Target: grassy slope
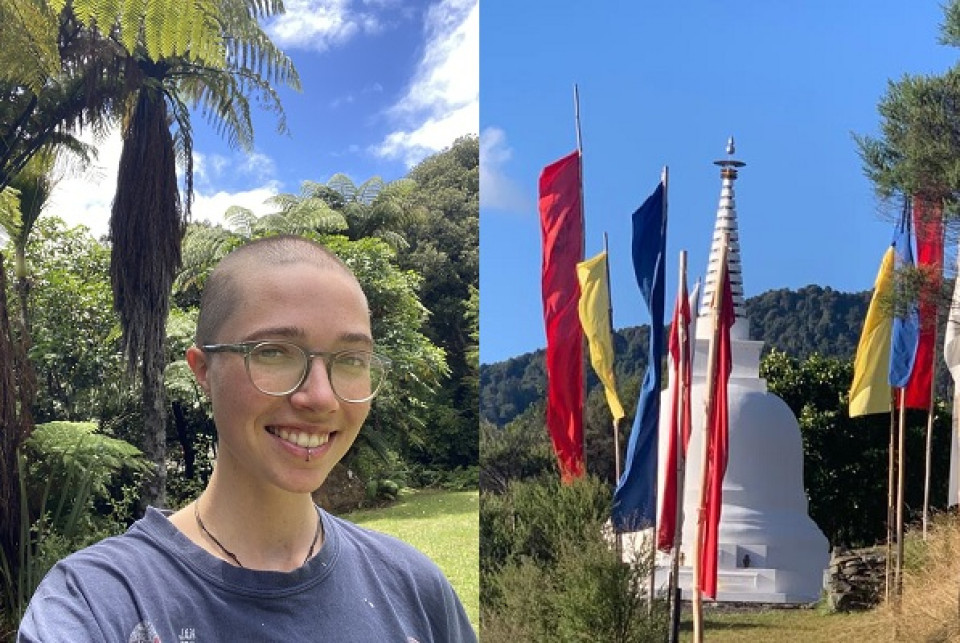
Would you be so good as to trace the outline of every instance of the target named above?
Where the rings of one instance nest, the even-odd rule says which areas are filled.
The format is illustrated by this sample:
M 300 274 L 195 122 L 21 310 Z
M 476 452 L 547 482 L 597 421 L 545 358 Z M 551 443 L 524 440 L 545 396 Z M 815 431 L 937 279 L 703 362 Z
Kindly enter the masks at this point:
M 344 517 L 359 525 L 393 535 L 413 545 L 434 560 L 445 573 L 459 596 L 475 629 L 479 629 L 479 558 L 478 491 L 454 492 L 425 490 L 411 493 L 402 493 L 398 503 L 383 509 L 357 511 Z

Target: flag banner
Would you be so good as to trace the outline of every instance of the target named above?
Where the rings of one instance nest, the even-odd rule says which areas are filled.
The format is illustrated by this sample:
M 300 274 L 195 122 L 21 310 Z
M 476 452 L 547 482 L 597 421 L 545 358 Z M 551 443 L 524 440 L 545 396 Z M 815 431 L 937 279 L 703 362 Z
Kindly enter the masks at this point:
M 916 235 L 917 265 L 924 275 L 919 295 L 918 312 L 919 333 L 915 364 L 905 392 L 905 401 L 907 408 L 928 410 L 930 406 L 937 324 L 938 303 L 942 282 L 943 244 L 943 230 L 942 211 L 939 201 L 934 201 L 916 195 L 913 199 L 913 218 Z
M 954 381 L 954 394 L 953 411 L 951 425 L 951 450 L 948 487 L 948 506 L 960 504 L 958 485 L 960 474 L 960 435 L 958 431 L 958 423 L 960 423 L 960 395 L 958 395 L 960 378 L 960 277 L 955 281 L 953 294 L 948 313 L 944 338 L 944 358 L 948 369 Z M 960 274 L 960 248 L 958 248 L 955 274 Z
M 542 240 L 542 291 L 546 340 L 547 403 L 546 421 L 558 460 L 562 479 L 566 482 L 583 475 L 583 428 L 582 419 L 583 397 L 582 336 L 578 315 L 579 287 L 576 275 L 576 264 L 582 259 L 583 237 L 579 152 L 575 151 L 543 169 L 539 181 L 539 206 Z
M 664 481 L 660 515 L 657 525 L 657 548 L 662 551 L 670 551 L 674 544 L 677 527 L 677 503 L 683 501 L 678 496 L 678 465 L 681 458 L 685 459 L 691 428 L 691 405 L 690 396 L 692 353 L 692 343 L 690 334 L 691 308 L 685 281 L 680 284 L 668 341 L 669 367 L 668 396 L 671 402 L 667 454 L 664 463 Z M 681 398 L 681 391 L 687 393 Z
M 715 599 L 717 590 L 719 527 L 722 505 L 722 486 L 728 459 L 729 413 L 728 400 L 728 382 L 732 367 L 731 329 L 736 320 L 728 270 L 723 269 L 720 297 L 719 330 L 715 372 L 707 376 L 715 378 L 714 390 L 710 416 L 706 425 L 712 434 L 709 440 L 705 519 L 701 552 L 700 585 L 705 596 Z
M 948 369 L 955 383 L 960 381 L 960 278 L 956 278 L 952 298 L 948 312 L 944 337 L 944 358 Z M 955 270 L 956 274 L 960 276 L 960 247 L 958 247 Z
M 618 421 L 625 416 L 616 388 L 614 372 L 614 352 L 610 314 L 610 299 L 607 274 L 607 252 L 603 251 L 594 257 L 578 263 L 576 268 L 581 292 L 579 304 L 579 317 L 588 342 L 591 363 L 604 388 L 605 396 L 614 421 Z
M 662 181 L 655 190 L 633 214 L 632 256 L 637 283 L 650 315 L 650 337 L 648 362 L 627 447 L 624 470 L 614 492 L 612 518 L 614 529 L 618 532 L 636 531 L 655 523 L 658 455 L 658 432 L 663 346 L 666 224 L 665 189 Z
M 912 220 L 909 202 L 905 200 L 903 210 L 895 232 L 893 244 L 895 255 L 894 296 L 895 311 L 891 339 L 889 375 L 889 384 L 896 388 L 903 388 L 907 386 L 913 371 L 919 339 L 919 316 L 916 299 L 911 298 L 901 278 L 901 271 L 914 267 L 912 244 Z
M 855 417 L 869 414 L 890 412 L 891 408 L 891 389 L 889 381 L 890 343 L 893 324 L 892 314 L 887 308 L 893 292 L 895 252 L 891 245 L 884 255 L 875 282 L 873 292 L 856 352 L 853 379 L 849 394 L 849 417 Z

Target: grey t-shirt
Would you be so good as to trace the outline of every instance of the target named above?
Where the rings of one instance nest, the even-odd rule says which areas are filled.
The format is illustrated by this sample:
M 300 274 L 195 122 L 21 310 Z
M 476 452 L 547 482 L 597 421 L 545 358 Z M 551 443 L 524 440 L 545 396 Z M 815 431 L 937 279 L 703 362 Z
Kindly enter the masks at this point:
M 20 625 L 19 642 L 94 641 L 141 643 L 209 643 L 213 641 L 305 641 L 411 643 L 474 641 L 478 640 L 452 587 L 434 563 L 416 549 L 392 537 L 366 530 L 322 511 L 325 540 L 317 556 L 293 572 L 258 571 L 236 567 L 214 557 L 190 541 L 157 509 L 152 508 L 123 535 L 110 538 L 65 558 L 52 568 L 37 590 Z

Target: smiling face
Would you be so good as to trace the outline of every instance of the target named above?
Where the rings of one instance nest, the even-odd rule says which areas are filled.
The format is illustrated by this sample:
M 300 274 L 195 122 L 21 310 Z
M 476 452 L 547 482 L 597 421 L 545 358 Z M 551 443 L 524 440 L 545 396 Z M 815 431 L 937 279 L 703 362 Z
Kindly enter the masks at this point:
M 273 486 L 292 493 L 308 493 L 319 487 L 356 438 L 370 408 L 370 402 L 350 403 L 339 400 L 332 391 L 322 357 L 317 357 L 303 385 L 294 393 L 281 397 L 266 395 L 255 388 L 247 374 L 242 353 L 205 353 L 193 346 L 186 357 L 202 388 L 209 393 L 219 437 L 218 473 L 248 484 Z M 217 327 L 215 343 L 235 343 L 259 340 L 286 340 L 313 351 L 333 351 L 355 348 L 371 350 L 372 342 L 367 301 L 355 278 L 340 266 L 301 262 L 241 267 L 234 276 L 236 299 L 230 313 Z

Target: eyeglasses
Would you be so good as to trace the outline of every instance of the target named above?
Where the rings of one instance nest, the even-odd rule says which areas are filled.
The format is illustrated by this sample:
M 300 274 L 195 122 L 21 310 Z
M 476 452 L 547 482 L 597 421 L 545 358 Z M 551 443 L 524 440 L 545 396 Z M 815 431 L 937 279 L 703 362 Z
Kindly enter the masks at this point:
M 363 350 L 346 350 L 333 352 L 309 351 L 296 344 L 280 341 L 256 341 L 231 344 L 215 344 L 202 346 L 202 350 L 207 353 L 230 352 L 244 354 L 247 374 L 251 382 L 260 391 L 271 396 L 284 396 L 295 393 L 308 378 L 314 357 L 323 357 L 331 390 L 341 401 L 355 403 L 366 402 L 375 396 L 384 382 L 386 373 L 391 363 L 389 359 L 372 352 Z

